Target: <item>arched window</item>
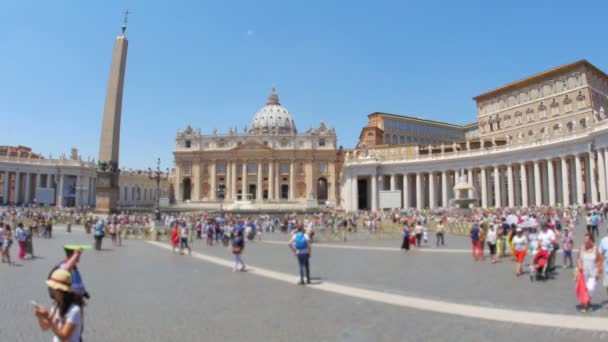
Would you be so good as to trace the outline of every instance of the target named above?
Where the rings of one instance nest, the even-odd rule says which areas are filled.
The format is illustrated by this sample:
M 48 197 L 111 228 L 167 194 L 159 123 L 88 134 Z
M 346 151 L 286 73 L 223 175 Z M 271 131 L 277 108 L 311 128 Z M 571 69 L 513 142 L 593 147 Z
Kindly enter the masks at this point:
M 575 128 L 575 122 L 573 121 L 571 121 L 567 123 L 567 129 L 568 133 L 570 133 L 574 132 Z
M 400 136 L 399 138 L 399 142 L 401 145 L 405 144 L 405 138 L 404 136 Z

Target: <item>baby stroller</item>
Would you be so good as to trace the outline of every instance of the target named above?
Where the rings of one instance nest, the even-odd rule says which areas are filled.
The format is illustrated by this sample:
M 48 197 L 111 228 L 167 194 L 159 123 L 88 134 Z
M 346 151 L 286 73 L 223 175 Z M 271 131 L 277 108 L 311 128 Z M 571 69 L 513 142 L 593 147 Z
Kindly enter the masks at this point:
M 530 280 L 532 281 L 541 279 L 546 280 L 548 277 L 547 270 L 549 262 L 550 256 L 549 251 L 544 250 L 540 249 L 542 250 L 537 251 L 533 258 L 532 262 L 530 266 Z

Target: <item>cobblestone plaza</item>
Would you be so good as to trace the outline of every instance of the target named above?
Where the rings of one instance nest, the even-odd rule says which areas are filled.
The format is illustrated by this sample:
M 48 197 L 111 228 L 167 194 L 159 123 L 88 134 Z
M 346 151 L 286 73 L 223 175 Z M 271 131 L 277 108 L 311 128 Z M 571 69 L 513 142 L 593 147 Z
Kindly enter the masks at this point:
M 608 310 L 600 308 L 589 314 L 577 314 L 572 271 L 560 269 L 555 280 L 530 283 L 527 277 L 517 278 L 513 275 L 513 264 L 505 259 L 497 265 L 472 261 L 466 239 L 448 235 L 448 248 L 415 250 L 405 255 L 396 248 L 399 242 L 391 240 L 316 244 L 311 257 L 313 285 L 306 287 L 296 286 L 296 261 L 287 248 L 284 234 L 266 234 L 265 241 L 248 243 L 244 256 L 249 272 L 231 273 L 232 258 L 227 248 L 218 246 L 206 247 L 201 240 L 194 240 L 193 256 L 174 254 L 163 244 L 129 239 L 122 248 L 112 247 L 108 240 L 102 252 L 86 251 L 81 261 L 81 270 L 92 297 L 85 309 L 85 340 L 94 341 L 144 340 L 148 341 L 241 340 L 262 341 L 433 341 L 440 340 L 463 341 L 530 339 L 537 341 L 601 340 L 608 338 Z M 5 264 L 0 277 L 3 289 L 1 333 L 4 341 L 47 341 L 51 337 L 39 331 L 29 303 L 31 299 L 48 306 L 49 300 L 44 281 L 51 266 L 63 258 L 61 246 L 69 242 L 91 242 L 79 226 L 69 235 L 62 226 L 58 226 L 56 236 L 50 240 L 35 239 L 36 260 L 18 261 L 19 267 L 8 268 Z M 593 301 L 599 304 L 608 301 L 603 289 L 598 288 Z

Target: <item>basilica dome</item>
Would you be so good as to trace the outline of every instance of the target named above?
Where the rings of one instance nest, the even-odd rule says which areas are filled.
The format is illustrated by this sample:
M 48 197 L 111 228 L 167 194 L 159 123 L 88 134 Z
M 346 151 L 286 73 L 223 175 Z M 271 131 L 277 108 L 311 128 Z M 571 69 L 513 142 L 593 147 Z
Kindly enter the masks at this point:
M 260 109 L 255 115 L 251 122 L 250 129 L 250 133 L 258 134 L 261 133 L 271 133 L 294 134 L 297 132 L 293 118 L 287 109 L 280 104 L 278 95 L 273 87 L 271 94 L 268 99 L 267 105 Z

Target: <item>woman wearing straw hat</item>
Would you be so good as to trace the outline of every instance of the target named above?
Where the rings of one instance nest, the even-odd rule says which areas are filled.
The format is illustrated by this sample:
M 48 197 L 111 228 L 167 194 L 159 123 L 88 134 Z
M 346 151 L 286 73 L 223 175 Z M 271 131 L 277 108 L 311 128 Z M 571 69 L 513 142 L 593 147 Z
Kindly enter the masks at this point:
M 46 281 L 51 297 L 54 302 L 49 312 L 43 307 L 33 303 L 34 307 L 34 313 L 38 319 L 40 328 L 44 331 L 51 330 L 55 336 L 53 341 L 57 341 L 77 342 L 81 340 L 83 320 L 81 304 L 73 293 L 71 285 L 72 281 L 70 272 L 61 269 L 57 269 L 52 273 L 50 278 Z

